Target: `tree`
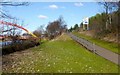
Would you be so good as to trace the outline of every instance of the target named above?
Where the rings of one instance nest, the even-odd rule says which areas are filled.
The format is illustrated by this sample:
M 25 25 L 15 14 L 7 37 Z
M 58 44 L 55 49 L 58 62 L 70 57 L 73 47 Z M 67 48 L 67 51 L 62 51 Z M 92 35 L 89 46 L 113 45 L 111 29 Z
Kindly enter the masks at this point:
M 104 2 L 98 2 L 103 5 L 106 10 L 107 19 L 106 19 L 106 27 L 108 29 L 109 28 L 109 31 L 111 31 L 111 30 L 113 31 L 113 29 L 116 29 L 115 27 L 119 28 L 118 26 L 120 25 L 118 25 L 119 24 L 118 22 L 120 21 L 118 21 L 120 16 L 119 13 L 120 14 L 119 12 L 120 12 L 120 1 L 117 2 L 105 2 L 105 1 Z M 116 13 L 115 11 L 117 11 Z M 117 16 L 115 17 L 115 16 Z M 113 15 L 114 14 L 114 15 Z M 118 23 L 118 24 L 117 23 Z M 116 31 L 116 30 L 115 30 Z
M 8 37 L 11 38 L 13 43 L 17 43 L 15 42 L 18 41 L 18 37 L 20 36 L 21 31 L 22 30 L 14 26 L 9 26 L 5 27 L 3 27 L 7 29 L 3 29 L 7 31 L 5 32 Z M 15 24 L 17 24 L 18 25 L 18 21 L 15 17 L 12 23 Z M 19 26 L 22 26 L 24 24 L 20 24 Z M 3 34 L 4 34 L 4 33 L 3 32 Z
M 60 28 L 60 32 L 63 32 L 66 28 L 67 30 L 67 25 L 65 21 L 64 20 L 63 16 L 59 16 L 58 20 Z
M 46 29 L 49 34 L 50 37 L 52 38 L 57 35 L 60 34 L 61 30 L 61 25 L 60 27 L 59 21 L 56 21 L 49 23 L 47 27 L 47 29 Z
M 44 32 L 43 25 L 42 25 L 39 27 L 34 31 L 33 30 L 33 35 L 34 33 L 37 37 L 41 37 L 41 36 Z
M 50 38 L 51 39 L 57 36 L 58 35 L 60 35 L 64 30 L 66 26 L 65 22 L 62 16 L 61 16 L 58 18 L 59 19 L 52 22 L 49 22 L 47 27 L 46 28 L 48 35 Z
M 72 32 L 73 29 L 72 26 L 71 27 L 71 28 L 67 31 Z
M 112 24 L 111 23 L 111 15 L 108 15 L 114 11 L 116 11 L 118 8 L 118 3 L 116 2 L 107 2 L 104 0 L 104 2 L 99 2 L 99 4 L 103 5 L 103 6 L 105 10 L 106 16 L 105 14 L 106 20 L 106 28 L 108 31 L 109 27 L 108 25 Z
M 93 30 L 95 35 L 94 36 L 101 36 L 101 33 L 103 33 L 104 34 L 104 31 L 106 31 L 105 25 L 106 25 L 106 14 L 105 13 L 97 14 L 95 16 L 92 16 L 91 18 L 89 18 L 89 27 L 90 27 L 90 30 Z M 106 33 L 105 33 L 106 34 Z
M 83 31 L 83 22 L 80 23 L 79 31 Z
M 6 35 L 10 37 L 14 43 L 15 41 L 16 43 L 17 38 L 20 34 L 21 30 L 17 28 L 18 27 L 4 25 L 4 30 L 2 30 L 2 35 Z M 9 6 L 23 6 L 28 5 L 28 2 L 15 2 L 3 0 L 0 2 L 0 4 L 2 7 Z M 0 14 L 1 12 L 0 17 L 0 18 L 4 19 L 3 18 L 8 20 L 10 22 L 16 24 L 18 23 L 18 19 L 14 17 L 10 16 L 12 15 L 7 14 L 5 10 L 4 9 L 0 9 Z
M 78 31 L 79 29 L 78 24 L 75 24 L 73 28 L 73 30 L 74 30 Z

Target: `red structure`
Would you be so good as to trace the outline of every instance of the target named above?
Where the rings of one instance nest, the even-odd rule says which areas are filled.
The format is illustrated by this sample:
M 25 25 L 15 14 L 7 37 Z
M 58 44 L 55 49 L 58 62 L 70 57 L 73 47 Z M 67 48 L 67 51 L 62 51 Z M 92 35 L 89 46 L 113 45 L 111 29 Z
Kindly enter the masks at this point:
M 30 34 L 34 37 L 38 37 L 36 36 L 32 33 L 23 27 L 16 24 L 15 24 L 8 22 L 4 21 L 0 21 L 0 22 L 1 25 L 5 25 L 14 26 L 19 28 L 25 31 Z

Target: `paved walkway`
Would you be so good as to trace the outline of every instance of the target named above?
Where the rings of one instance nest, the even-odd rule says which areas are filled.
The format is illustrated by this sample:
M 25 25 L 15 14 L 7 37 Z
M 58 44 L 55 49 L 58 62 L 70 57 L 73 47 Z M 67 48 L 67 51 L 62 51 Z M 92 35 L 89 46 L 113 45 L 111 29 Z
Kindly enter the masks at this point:
M 92 43 L 82 38 L 80 38 L 72 34 L 72 33 L 68 33 L 68 34 L 71 38 L 82 45 L 86 48 L 94 53 L 95 53 L 103 57 L 106 59 L 110 60 L 112 62 L 117 64 L 120 65 L 120 63 L 117 62 L 120 62 L 120 61 L 119 61 L 120 59 L 118 58 L 120 55 L 110 51 L 110 50 L 107 50 L 107 49 L 100 47 L 101 46 L 95 45 L 94 43 Z M 119 60 L 118 60 L 119 59 Z

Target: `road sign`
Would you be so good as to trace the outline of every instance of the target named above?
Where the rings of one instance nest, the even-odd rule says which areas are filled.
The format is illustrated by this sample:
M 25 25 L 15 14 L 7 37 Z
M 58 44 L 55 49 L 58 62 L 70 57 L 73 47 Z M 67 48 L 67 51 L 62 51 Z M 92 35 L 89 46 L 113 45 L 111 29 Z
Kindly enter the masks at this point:
M 89 18 L 87 17 L 83 19 L 83 24 L 89 24 Z

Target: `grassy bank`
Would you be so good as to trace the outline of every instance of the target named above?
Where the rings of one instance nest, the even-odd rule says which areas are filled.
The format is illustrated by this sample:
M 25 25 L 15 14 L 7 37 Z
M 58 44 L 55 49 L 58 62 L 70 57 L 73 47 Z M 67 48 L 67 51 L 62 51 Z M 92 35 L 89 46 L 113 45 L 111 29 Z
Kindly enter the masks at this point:
M 118 51 L 118 44 L 110 42 L 109 42 L 95 38 L 88 36 L 84 35 L 86 34 L 81 34 L 77 32 L 73 32 L 73 34 L 77 35 L 75 36 L 81 37 L 85 39 L 90 41 L 91 42 L 95 43 L 95 44 L 107 49 L 113 52 L 120 54 Z
M 17 57 L 13 59 L 14 64 L 10 65 L 13 67 L 8 67 L 10 68 L 6 70 L 4 66 L 3 72 L 18 72 L 16 73 L 25 72 L 30 72 L 35 73 L 33 72 L 44 73 L 116 73 L 118 72 L 118 68 L 116 64 L 114 64 L 111 62 L 103 58 L 88 51 L 81 46 L 66 35 L 65 34 L 53 40 L 46 42 L 39 46 L 34 48 L 32 48 L 23 53 L 19 53 Z M 11 55 L 14 57 L 16 57 L 16 54 Z

